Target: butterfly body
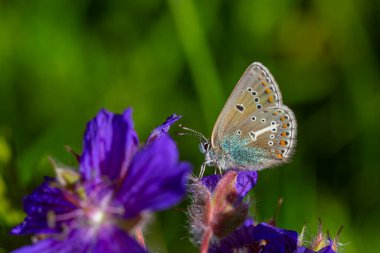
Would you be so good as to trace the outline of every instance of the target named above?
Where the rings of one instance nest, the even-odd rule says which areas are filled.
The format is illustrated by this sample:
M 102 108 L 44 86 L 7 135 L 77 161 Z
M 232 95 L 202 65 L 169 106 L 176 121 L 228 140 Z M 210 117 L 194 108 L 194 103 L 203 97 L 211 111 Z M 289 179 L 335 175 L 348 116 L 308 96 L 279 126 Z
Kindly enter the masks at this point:
M 275 166 L 289 161 L 294 151 L 296 140 L 297 127 L 294 112 L 282 103 L 282 95 L 276 82 L 267 68 L 260 63 L 255 62 L 249 66 L 235 87 L 227 101 L 216 122 L 213 130 L 211 140 L 201 143 L 201 149 L 205 156 L 205 161 L 202 166 L 201 171 L 202 176 L 206 166 L 213 166 L 217 167 L 221 170 L 231 169 L 231 168 L 243 170 L 258 170 Z

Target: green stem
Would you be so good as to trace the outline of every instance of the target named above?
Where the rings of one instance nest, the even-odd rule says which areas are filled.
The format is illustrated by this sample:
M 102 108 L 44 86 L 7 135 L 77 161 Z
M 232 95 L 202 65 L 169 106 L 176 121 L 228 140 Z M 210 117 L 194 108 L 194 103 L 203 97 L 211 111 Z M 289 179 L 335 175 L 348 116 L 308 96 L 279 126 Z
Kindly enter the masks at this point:
M 220 82 L 213 59 L 206 40 L 205 32 L 199 19 L 197 11 L 192 0 L 181 1 L 177 0 L 167 0 L 171 9 L 175 24 L 176 24 L 179 37 L 183 46 L 190 68 L 195 85 L 196 90 L 198 94 L 202 108 L 203 114 L 206 120 L 208 128 L 211 129 L 217 116 L 215 113 L 221 111 L 224 99 L 223 100 L 224 95 L 220 85 Z

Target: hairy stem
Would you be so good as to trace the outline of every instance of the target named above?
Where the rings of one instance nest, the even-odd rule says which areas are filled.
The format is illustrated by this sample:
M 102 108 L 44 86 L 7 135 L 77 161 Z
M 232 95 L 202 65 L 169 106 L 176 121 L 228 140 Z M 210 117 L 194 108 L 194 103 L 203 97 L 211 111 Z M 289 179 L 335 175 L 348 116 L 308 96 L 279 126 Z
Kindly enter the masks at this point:
M 138 227 L 135 231 L 135 235 L 136 239 L 143 248 L 146 248 L 144 237 L 142 231 L 140 227 Z
M 213 233 L 211 228 L 207 228 L 207 229 L 204 234 L 203 237 L 200 250 L 200 253 L 207 253 L 209 248 L 210 243 Z

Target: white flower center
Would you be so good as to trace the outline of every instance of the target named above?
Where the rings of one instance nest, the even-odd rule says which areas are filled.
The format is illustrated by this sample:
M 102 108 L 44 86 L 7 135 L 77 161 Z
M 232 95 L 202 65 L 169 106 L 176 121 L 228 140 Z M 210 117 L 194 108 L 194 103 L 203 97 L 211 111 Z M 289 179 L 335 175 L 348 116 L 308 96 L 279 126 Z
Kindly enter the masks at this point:
M 94 212 L 90 217 L 91 221 L 96 225 L 100 225 L 103 222 L 105 215 L 103 210 L 98 210 Z

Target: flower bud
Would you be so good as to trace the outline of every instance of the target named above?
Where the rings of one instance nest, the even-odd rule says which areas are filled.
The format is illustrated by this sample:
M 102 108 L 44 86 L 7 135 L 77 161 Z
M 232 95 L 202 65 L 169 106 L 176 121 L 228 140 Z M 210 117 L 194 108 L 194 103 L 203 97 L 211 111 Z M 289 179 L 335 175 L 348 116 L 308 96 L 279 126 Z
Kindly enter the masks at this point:
M 257 180 L 257 172 L 246 171 L 240 172 L 230 170 L 222 176 L 218 175 L 205 177 L 201 180 L 194 179 L 190 187 L 193 194 L 192 203 L 189 209 L 190 224 L 194 242 L 199 244 L 206 240 L 211 241 L 220 240 L 242 225 L 246 218 L 248 211 L 248 207 L 247 203 L 243 201 L 244 197 L 255 184 Z

